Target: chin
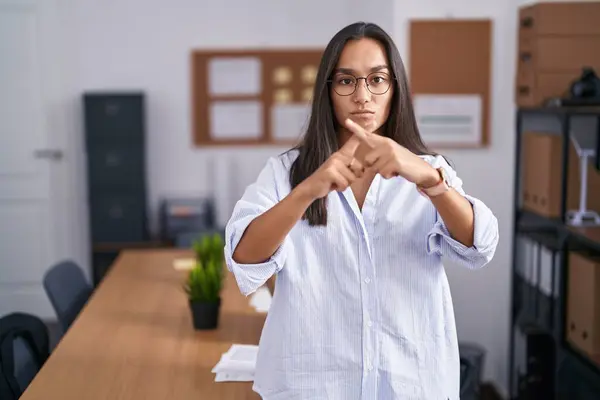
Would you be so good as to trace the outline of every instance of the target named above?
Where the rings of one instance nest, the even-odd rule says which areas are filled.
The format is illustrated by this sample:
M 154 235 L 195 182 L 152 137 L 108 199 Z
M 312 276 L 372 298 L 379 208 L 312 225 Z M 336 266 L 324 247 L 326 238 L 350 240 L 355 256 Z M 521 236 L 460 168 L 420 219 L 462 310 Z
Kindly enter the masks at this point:
M 371 132 L 378 134 L 381 129 L 383 125 L 377 121 L 373 121 L 369 123 L 368 126 L 365 126 L 363 127 Z
M 371 132 L 378 134 L 379 134 L 383 126 L 383 124 L 379 123 L 374 123 L 372 128 Z
M 357 123 L 361 126 L 361 127 L 370 132 L 374 132 L 379 129 L 381 125 L 378 121 L 374 120 L 367 121 L 352 119 Z

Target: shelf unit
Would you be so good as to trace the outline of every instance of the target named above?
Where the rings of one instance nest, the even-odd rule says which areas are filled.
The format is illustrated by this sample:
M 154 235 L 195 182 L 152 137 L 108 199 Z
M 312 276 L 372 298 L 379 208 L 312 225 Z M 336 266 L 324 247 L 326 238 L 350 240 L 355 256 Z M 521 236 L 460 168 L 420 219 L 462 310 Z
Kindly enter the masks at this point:
M 509 391 L 511 399 L 538 399 L 527 388 L 537 385 L 543 392 L 544 400 L 560 399 L 583 400 L 600 398 L 600 359 L 595 362 L 568 343 L 565 330 L 567 306 L 568 276 L 568 252 L 579 252 L 600 255 L 600 228 L 574 228 L 566 224 L 569 153 L 569 138 L 574 129 L 581 129 L 581 122 L 592 122 L 595 128 L 584 134 L 595 135 L 598 150 L 600 150 L 600 107 L 575 108 L 557 107 L 547 108 L 518 108 L 516 123 L 516 158 L 514 200 L 512 279 L 509 378 Z M 523 174 L 522 147 L 524 130 L 540 130 L 532 127 L 538 124 L 545 131 L 550 126 L 549 134 L 561 135 L 562 141 L 560 217 L 549 218 L 523 208 L 522 191 Z M 551 368 L 551 380 L 544 382 L 527 383 L 527 379 L 537 379 L 521 372 L 528 369 L 531 362 L 526 350 L 519 349 L 519 339 L 532 334 L 540 334 L 552 339 L 552 356 L 535 368 Z M 599 156 L 594 163 L 596 169 L 600 169 Z M 541 266 L 545 257 L 550 269 Z M 518 361 L 524 359 L 523 365 L 518 365 Z

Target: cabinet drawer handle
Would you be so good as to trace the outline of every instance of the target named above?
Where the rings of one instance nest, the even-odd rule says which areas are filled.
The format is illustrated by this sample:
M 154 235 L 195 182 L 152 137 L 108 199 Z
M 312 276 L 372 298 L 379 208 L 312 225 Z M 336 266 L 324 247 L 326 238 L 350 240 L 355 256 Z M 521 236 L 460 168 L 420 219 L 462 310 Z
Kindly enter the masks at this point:
M 529 94 L 529 87 L 527 86 L 519 86 L 518 90 L 520 95 L 525 95 Z
M 107 154 L 105 158 L 105 162 L 108 167 L 115 167 L 120 165 L 121 163 L 121 158 L 120 158 L 118 153 L 115 152 L 111 152 Z
M 117 205 L 112 207 L 111 208 L 109 211 L 109 216 L 114 219 L 118 219 L 122 218 L 123 214 L 123 208 Z
M 526 62 L 531 60 L 532 56 L 533 55 L 529 52 L 522 52 L 520 56 L 521 61 Z
M 117 115 L 120 109 L 120 106 L 118 102 L 110 102 L 105 105 L 105 112 L 107 116 L 113 116 Z
M 535 20 L 531 17 L 526 17 L 521 20 L 521 27 L 524 28 L 529 28 L 533 27 L 534 21 Z

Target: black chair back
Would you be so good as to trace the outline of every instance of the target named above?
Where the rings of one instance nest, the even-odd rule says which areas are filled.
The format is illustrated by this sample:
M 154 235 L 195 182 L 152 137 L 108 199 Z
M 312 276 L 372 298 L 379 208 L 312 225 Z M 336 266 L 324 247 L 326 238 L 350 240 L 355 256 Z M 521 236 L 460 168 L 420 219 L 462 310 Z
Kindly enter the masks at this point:
M 20 398 L 49 356 L 49 340 L 48 329 L 42 320 L 35 316 L 23 313 L 13 313 L 0 318 L 0 399 L 5 400 L 15 400 Z
M 63 328 L 65 333 L 77 317 L 79 313 L 88 300 L 92 292 L 92 287 L 87 281 L 80 267 L 71 261 L 64 261 L 52 267 L 46 274 L 44 278 L 44 288 Z

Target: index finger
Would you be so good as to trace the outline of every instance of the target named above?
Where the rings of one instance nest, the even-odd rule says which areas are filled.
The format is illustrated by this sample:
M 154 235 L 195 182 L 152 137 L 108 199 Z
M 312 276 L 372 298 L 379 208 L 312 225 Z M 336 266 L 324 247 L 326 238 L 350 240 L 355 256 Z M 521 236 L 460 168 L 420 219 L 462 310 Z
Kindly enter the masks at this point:
M 376 147 L 371 138 L 371 133 L 367 131 L 355 122 L 350 119 L 346 119 L 345 126 L 353 133 L 354 133 L 353 137 L 357 137 L 360 141 L 364 143 L 371 148 Z
M 355 135 L 354 135 L 348 139 L 345 144 L 341 147 L 339 151 L 344 154 L 349 156 L 353 156 L 360 145 L 361 143 L 360 139 Z

